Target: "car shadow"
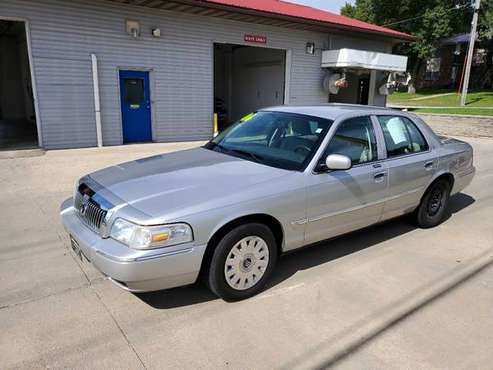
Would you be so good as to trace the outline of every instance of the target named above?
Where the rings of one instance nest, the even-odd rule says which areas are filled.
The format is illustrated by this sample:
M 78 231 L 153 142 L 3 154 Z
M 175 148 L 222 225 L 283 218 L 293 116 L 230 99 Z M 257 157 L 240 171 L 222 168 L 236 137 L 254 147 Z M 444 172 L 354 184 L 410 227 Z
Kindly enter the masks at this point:
M 265 290 L 271 289 L 296 273 L 346 256 L 371 247 L 383 242 L 405 234 L 417 228 L 411 223 L 406 215 L 383 223 L 360 230 L 329 240 L 317 243 L 288 254 L 281 258 Z M 218 299 L 205 285 L 199 282 L 195 284 L 183 287 L 148 293 L 136 293 L 135 296 L 156 309 L 169 309 L 198 304 Z M 474 198 L 466 194 L 460 193 L 450 199 L 446 220 L 475 202 Z

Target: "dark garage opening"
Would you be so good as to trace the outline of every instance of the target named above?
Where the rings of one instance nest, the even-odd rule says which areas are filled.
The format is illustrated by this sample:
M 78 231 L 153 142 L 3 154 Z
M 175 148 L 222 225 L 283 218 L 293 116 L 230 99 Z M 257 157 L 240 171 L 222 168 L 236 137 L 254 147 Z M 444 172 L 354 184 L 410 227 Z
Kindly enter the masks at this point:
M 38 147 L 38 137 L 35 116 L 33 93 L 32 87 L 26 36 L 25 23 L 20 21 L 12 21 L 0 20 L 0 144 L 0 150 L 25 149 Z
M 218 116 L 218 127 L 220 131 L 247 114 L 265 107 L 284 104 L 286 52 L 284 50 L 229 44 L 214 44 L 214 111 Z
M 370 76 L 370 72 L 367 70 L 355 70 L 346 72 L 346 79 L 348 82 L 348 87 L 339 89 L 338 94 L 329 94 L 329 102 L 334 103 L 359 104 L 364 105 L 368 105 L 369 99 Z

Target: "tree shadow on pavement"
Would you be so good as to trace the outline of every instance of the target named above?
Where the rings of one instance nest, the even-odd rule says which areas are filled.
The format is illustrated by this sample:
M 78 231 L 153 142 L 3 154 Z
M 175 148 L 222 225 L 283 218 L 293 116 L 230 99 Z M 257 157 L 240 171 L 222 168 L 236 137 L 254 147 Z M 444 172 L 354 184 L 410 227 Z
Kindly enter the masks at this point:
M 415 230 L 416 226 L 409 222 L 408 215 L 399 218 L 347 234 L 334 239 L 317 243 L 288 254 L 279 260 L 266 289 L 267 290 L 279 284 L 299 271 L 308 269 L 346 256 L 365 249 Z M 218 299 L 205 285 L 200 282 L 189 286 L 155 292 L 134 294 L 140 299 L 156 309 L 168 309 L 192 305 Z M 466 194 L 460 193 L 451 198 L 445 222 L 456 213 L 466 208 L 475 202 L 474 198 Z

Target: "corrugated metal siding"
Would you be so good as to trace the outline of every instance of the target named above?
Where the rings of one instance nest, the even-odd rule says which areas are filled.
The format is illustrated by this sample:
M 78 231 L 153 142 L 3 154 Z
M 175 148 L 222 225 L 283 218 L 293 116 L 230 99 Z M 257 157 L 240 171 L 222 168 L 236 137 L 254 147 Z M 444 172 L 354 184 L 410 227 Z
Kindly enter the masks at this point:
M 37 84 L 43 140 L 45 148 L 83 147 L 96 145 L 96 137 L 90 53 L 95 53 L 99 60 L 103 139 L 105 145 L 122 144 L 122 138 L 118 75 L 118 68 L 150 69 L 152 95 L 153 139 L 159 141 L 197 140 L 210 138 L 213 95 L 213 83 L 212 46 L 214 42 L 242 44 L 244 33 L 267 35 L 269 47 L 292 50 L 290 103 L 295 104 L 311 104 L 327 102 L 327 95 L 320 89 L 324 72 L 320 67 L 320 51 L 314 56 L 305 54 L 306 41 L 314 41 L 318 47 L 327 47 L 327 34 L 240 22 L 230 20 L 93 0 L 88 1 L 30 0 L 1 0 L 0 5 L 0 16 L 27 18 L 30 24 L 33 65 Z M 140 20 L 142 37 L 135 41 L 124 32 L 124 19 Z M 160 39 L 151 38 L 150 31 L 152 27 L 160 27 L 162 34 Z

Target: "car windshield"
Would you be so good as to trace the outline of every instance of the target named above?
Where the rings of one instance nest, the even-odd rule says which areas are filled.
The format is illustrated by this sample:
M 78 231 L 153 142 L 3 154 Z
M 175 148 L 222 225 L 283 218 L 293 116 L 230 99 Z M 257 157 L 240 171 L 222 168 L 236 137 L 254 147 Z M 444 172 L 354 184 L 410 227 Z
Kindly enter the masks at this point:
M 205 148 L 278 168 L 301 171 L 305 168 L 317 150 L 333 121 L 316 117 L 292 113 L 265 111 L 260 111 L 246 116 L 231 126 L 205 145 Z

